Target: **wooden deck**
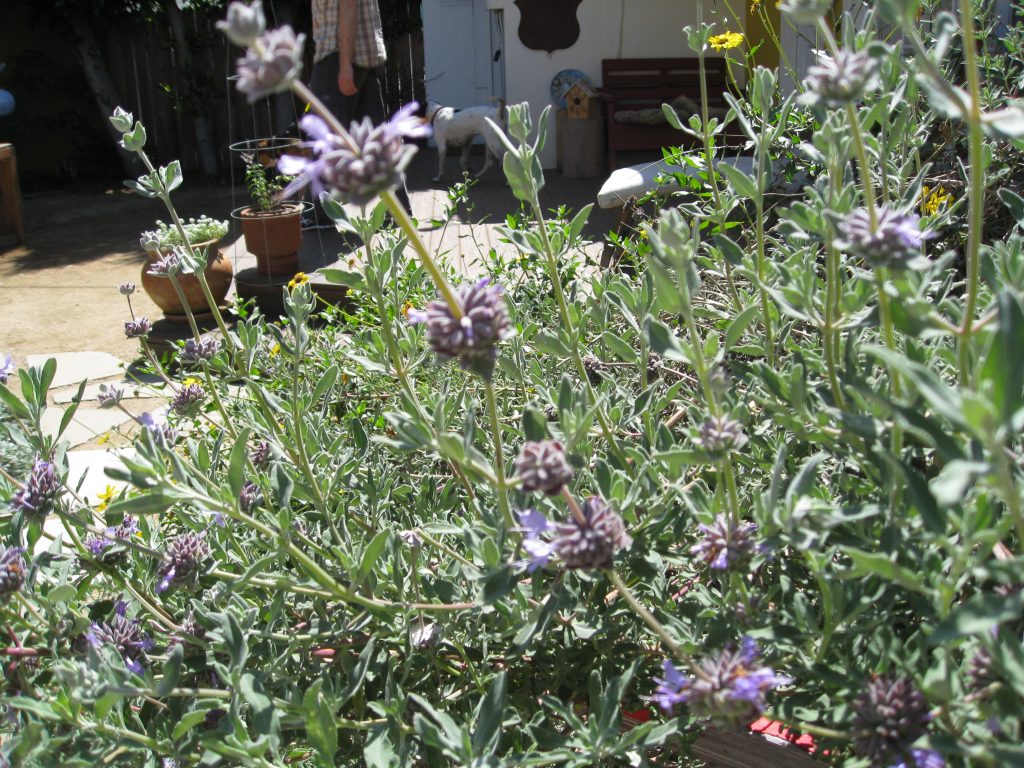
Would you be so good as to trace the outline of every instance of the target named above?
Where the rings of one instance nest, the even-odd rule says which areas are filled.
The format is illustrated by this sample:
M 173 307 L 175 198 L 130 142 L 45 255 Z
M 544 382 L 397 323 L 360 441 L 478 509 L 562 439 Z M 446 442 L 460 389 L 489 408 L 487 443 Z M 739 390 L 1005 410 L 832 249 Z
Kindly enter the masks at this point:
M 457 158 L 449 158 L 446 176 L 442 182 L 434 183 L 430 179 L 436 167 L 436 150 L 428 148 L 421 151 L 410 166 L 408 188 L 413 214 L 420 224 L 420 234 L 433 254 L 457 273 L 473 277 L 484 273 L 481 257 L 493 250 L 503 256 L 515 255 L 515 246 L 502 242 L 497 230 L 505 221 L 506 216 L 519 211 L 519 204 L 506 184 L 501 169 L 494 167 L 470 189 L 468 203 L 458 206 L 447 227 L 435 226 L 431 222 L 445 220 L 449 206 L 448 187 L 461 179 Z M 331 228 L 306 230 L 300 252 L 300 269 L 317 282 L 316 270 L 354 257 L 357 263 L 362 261 L 354 242 Z M 603 178 L 585 179 L 567 179 L 556 171 L 548 171 L 540 202 L 546 211 L 565 204 L 574 213 L 587 204 L 594 203 Z M 608 232 L 614 229 L 618 212 L 600 209 L 595 206 L 583 233 L 587 264 L 597 265 Z M 289 277 L 274 279 L 255 275 L 255 258 L 247 253 L 240 236 L 227 248 L 235 264 L 235 273 L 240 279 L 273 284 L 287 282 Z M 471 169 L 476 170 L 482 163 L 482 156 L 473 155 L 470 160 Z

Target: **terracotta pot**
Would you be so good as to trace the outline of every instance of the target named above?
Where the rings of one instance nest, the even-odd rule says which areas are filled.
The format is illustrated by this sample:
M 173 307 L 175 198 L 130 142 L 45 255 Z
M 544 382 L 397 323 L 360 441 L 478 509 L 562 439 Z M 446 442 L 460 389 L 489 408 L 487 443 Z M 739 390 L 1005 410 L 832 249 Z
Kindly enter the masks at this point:
M 162 255 L 160 251 L 147 251 L 147 259 L 142 271 L 141 282 L 142 286 L 153 302 L 162 309 L 166 318 L 173 322 L 187 322 L 187 316 L 170 279 L 148 274 L 149 267 Z M 230 260 L 214 247 L 216 240 L 199 243 L 193 243 L 192 248 L 207 252 L 208 264 L 204 272 L 212 295 L 219 307 L 223 302 L 232 284 L 233 268 Z M 197 315 L 210 314 L 209 308 L 198 279 L 193 275 L 179 273 L 176 278 L 180 285 L 189 308 Z
M 299 270 L 298 251 L 301 241 L 301 217 L 302 205 L 293 203 L 284 203 L 278 209 L 264 211 L 251 207 L 241 210 L 240 217 L 247 251 L 256 256 L 258 273 L 265 275 L 293 275 Z

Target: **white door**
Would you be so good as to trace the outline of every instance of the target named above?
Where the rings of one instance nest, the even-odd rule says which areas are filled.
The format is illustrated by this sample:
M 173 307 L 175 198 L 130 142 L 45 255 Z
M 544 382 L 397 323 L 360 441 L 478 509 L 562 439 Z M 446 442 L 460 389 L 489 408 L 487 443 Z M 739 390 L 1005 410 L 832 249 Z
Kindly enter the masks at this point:
M 496 86 L 503 91 L 503 76 L 496 83 L 495 69 L 503 75 L 503 54 L 501 50 L 500 27 L 487 8 L 487 0 L 424 0 L 422 5 L 424 44 L 426 98 L 445 106 L 460 108 L 490 104 L 494 98 L 504 97 L 502 92 L 496 92 Z

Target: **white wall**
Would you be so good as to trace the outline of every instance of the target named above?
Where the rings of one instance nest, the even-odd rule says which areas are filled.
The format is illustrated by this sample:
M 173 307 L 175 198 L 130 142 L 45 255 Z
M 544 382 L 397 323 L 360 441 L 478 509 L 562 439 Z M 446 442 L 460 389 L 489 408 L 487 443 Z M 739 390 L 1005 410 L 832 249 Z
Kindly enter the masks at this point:
M 550 53 L 528 49 L 520 41 L 518 35 L 520 12 L 513 0 L 488 0 L 488 8 L 504 10 L 505 30 L 505 70 L 508 103 L 529 101 L 535 120 L 550 101 L 550 81 L 562 69 L 578 69 L 587 75 L 600 87 L 601 60 L 605 58 L 644 58 L 693 56 L 681 32 L 684 26 L 697 24 L 696 2 L 692 0 L 583 0 L 576 11 L 580 26 L 580 36 L 572 47 Z M 552 112 L 547 142 L 542 159 L 545 168 L 555 167 L 556 159 L 554 116 Z M 709 23 L 719 21 L 713 6 L 722 4 L 706 2 L 705 19 Z M 718 28 L 742 31 L 742 23 L 733 22 Z M 734 5 L 739 13 L 745 7 L 743 2 L 735 0 Z

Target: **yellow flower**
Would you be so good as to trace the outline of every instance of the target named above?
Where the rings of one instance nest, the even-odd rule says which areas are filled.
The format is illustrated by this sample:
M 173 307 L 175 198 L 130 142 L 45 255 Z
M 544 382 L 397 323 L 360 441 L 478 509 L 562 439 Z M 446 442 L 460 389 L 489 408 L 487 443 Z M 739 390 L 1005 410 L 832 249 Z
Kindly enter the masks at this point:
M 202 381 L 200 379 L 193 377 L 186 377 L 182 383 L 183 387 L 187 387 L 193 385 L 202 384 Z
M 269 356 L 272 358 L 277 356 L 281 351 L 281 347 L 280 343 L 275 343 L 273 347 L 270 349 Z
M 298 272 L 293 276 L 292 280 L 289 281 L 288 286 L 289 290 L 294 289 L 296 286 L 304 284 L 309 281 L 309 277 L 303 272 Z
M 355 268 L 357 263 L 357 261 L 354 257 L 350 257 L 347 262 L 348 267 L 351 268 Z
M 761 4 L 761 0 L 752 0 L 750 6 L 750 13 L 755 14 L 759 9 Z
M 741 45 L 745 39 L 744 34 L 736 32 L 728 32 L 710 37 L 708 41 L 712 48 L 718 51 L 732 49 Z
M 104 445 L 109 442 L 111 438 L 111 434 L 108 432 L 100 436 L 97 440 L 97 444 Z
M 101 502 L 97 507 L 97 512 L 103 512 L 108 506 L 110 502 L 118 493 L 117 489 L 110 485 L 107 485 L 105 491 L 97 494 L 97 498 Z
M 954 198 L 951 193 L 947 193 L 944 187 L 940 186 L 934 190 L 928 186 L 924 186 L 922 192 L 921 209 L 923 214 L 933 216 L 937 214 L 941 209 L 951 204 Z
M 402 315 L 407 318 L 410 310 L 414 309 L 414 304 L 408 300 L 403 303 L 401 310 Z

